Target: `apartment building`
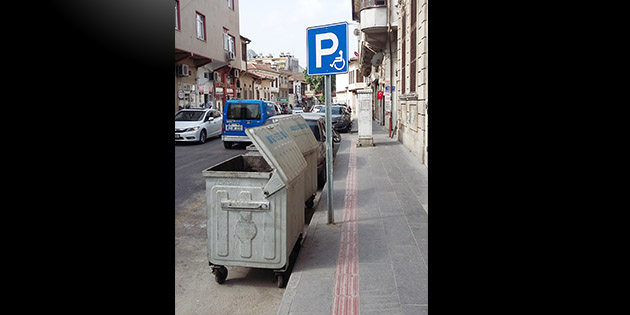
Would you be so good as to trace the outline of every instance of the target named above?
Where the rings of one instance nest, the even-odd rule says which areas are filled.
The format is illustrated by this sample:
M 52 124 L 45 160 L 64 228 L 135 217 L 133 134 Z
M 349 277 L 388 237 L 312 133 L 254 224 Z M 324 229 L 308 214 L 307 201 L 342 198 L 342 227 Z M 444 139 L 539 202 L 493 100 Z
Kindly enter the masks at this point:
M 240 80 L 241 84 L 241 94 L 236 96 L 239 98 L 246 99 L 271 100 L 271 93 L 270 89 L 272 80 L 273 82 L 276 79 L 262 75 L 249 71 L 248 71 L 241 74 Z
M 239 34 L 239 1 L 231 0 L 174 0 L 175 48 L 175 109 L 190 107 L 198 107 L 207 100 L 213 103 L 217 108 L 221 109 L 226 100 L 237 97 L 240 86 L 239 76 L 241 72 L 246 70 L 246 46 L 249 40 Z
M 304 69 L 300 69 L 299 62 L 298 58 L 296 58 L 292 55 L 288 53 L 281 53 L 279 57 L 274 57 L 271 55 L 257 55 L 249 60 L 255 62 L 261 61 L 263 63 L 276 67 L 276 69 L 285 70 L 292 72 L 300 72 Z
M 271 66 L 263 63 L 260 60 L 252 63 L 251 60 L 248 64 L 248 72 L 253 72 L 253 73 L 267 77 L 271 79 L 270 90 L 270 94 L 267 100 L 271 100 L 276 101 L 280 96 L 280 79 L 281 75 L 279 71 Z
M 398 125 L 398 139 L 428 167 L 428 21 L 427 0 L 398 0 L 399 22 L 400 30 L 398 34 L 399 67 L 400 71 L 396 84 L 399 88 Z
M 360 53 L 358 70 L 365 79 L 366 86 L 372 89 L 373 119 L 389 129 L 391 136 L 395 136 L 428 168 L 428 0 L 351 0 L 353 20 L 359 22 L 360 37 L 359 44 Z
M 391 130 L 397 119 L 395 110 L 397 101 L 395 86 L 395 76 L 398 69 L 397 54 L 398 11 L 394 2 L 387 0 L 352 0 L 352 18 L 359 23 L 358 29 L 359 41 L 359 64 L 358 71 L 365 79 L 365 85 L 372 90 L 373 118 L 381 125 Z

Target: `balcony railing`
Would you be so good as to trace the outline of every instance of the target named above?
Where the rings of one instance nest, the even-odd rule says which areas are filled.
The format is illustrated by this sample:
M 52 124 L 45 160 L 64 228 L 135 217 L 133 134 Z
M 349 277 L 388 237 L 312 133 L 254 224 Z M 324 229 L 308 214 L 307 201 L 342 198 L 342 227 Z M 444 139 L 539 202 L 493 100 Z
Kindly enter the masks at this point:
M 368 33 L 383 32 L 387 27 L 387 0 L 361 0 L 360 20 L 361 26 L 361 31 Z M 393 29 L 397 29 L 397 10 L 391 10 L 390 15 L 390 22 Z
M 363 8 L 377 6 L 385 6 L 387 5 L 387 1 L 385 0 L 361 0 L 361 7 Z

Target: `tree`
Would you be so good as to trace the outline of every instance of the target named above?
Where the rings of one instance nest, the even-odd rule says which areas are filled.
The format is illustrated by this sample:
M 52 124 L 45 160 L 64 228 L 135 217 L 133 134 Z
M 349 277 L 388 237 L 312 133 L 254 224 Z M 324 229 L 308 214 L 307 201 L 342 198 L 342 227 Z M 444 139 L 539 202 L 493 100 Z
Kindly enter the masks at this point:
M 304 77 L 306 83 L 310 85 L 312 89 L 314 89 L 316 93 L 322 93 L 322 96 L 319 98 L 320 102 L 325 103 L 325 96 L 323 93 L 325 84 L 324 83 L 324 75 L 312 76 L 308 76 L 308 68 L 303 71 Z M 336 75 L 332 75 L 331 80 L 331 92 L 336 90 Z

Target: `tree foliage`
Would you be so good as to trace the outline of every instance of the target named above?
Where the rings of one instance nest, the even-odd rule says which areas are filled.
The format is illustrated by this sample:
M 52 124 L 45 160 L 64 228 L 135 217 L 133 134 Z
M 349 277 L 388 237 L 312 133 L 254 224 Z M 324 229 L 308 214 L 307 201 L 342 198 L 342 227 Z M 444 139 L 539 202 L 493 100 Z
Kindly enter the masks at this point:
M 319 99 L 323 104 L 325 101 L 325 97 L 323 93 L 324 89 L 324 80 L 325 76 L 321 75 L 315 76 L 309 76 L 307 69 L 303 70 L 305 82 L 311 86 L 311 89 L 315 90 L 316 93 L 322 93 L 322 95 Z M 332 75 L 331 80 L 331 92 L 336 90 L 336 75 Z

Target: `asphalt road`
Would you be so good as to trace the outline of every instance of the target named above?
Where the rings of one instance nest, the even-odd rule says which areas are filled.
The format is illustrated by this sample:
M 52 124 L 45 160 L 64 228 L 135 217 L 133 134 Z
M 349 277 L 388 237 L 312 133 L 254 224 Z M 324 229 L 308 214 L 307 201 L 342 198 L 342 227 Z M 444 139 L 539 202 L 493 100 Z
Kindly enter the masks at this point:
M 207 140 L 205 144 L 189 143 L 175 143 L 175 202 L 176 210 L 200 192 L 205 192 L 205 180 L 202 175 L 202 171 L 209 167 L 222 162 L 232 157 L 236 156 L 245 152 L 245 145 L 236 145 L 229 149 L 224 148 L 220 137 L 216 137 Z
M 230 267 L 227 281 L 220 285 L 216 283 L 208 263 L 206 245 L 206 220 L 205 181 L 202 170 L 245 152 L 245 145 L 234 146 L 230 149 L 225 149 L 220 138 L 212 138 L 204 144 L 175 144 L 175 304 L 175 313 L 179 315 L 196 314 L 275 314 L 281 301 L 284 290 L 277 287 L 273 270 L 238 267 Z

